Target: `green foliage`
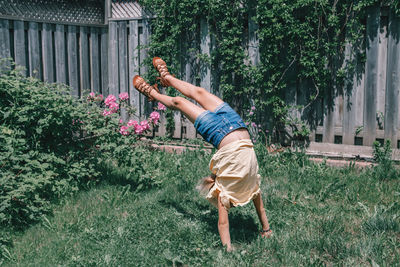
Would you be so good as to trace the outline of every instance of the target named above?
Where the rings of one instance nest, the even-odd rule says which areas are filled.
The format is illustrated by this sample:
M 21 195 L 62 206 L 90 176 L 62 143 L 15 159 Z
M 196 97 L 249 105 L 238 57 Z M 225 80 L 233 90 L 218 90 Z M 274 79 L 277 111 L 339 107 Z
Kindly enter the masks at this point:
M 78 99 L 70 95 L 70 89 L 62 85 L 43 83 L 36 79 L 19 76 L 19 70 L 14 70 L 3 73 L 0 77 L 0 226 L 22 228 L 41 219 L 43 215 L 48 213 L 51 202 L 58 201 L 62 196 L 70 195 L 102 179 L 110 179 L 115 176 L 107 175 L 121 168 L 130 175 L 124 178 L 131 186 L 142 188 L 148 188 L 157 183 L 153 179 L 147 179 L 148 172 L 144 171 L 142 161 L 147 162 L 150 152 L 137 142 L 138 136 L 122 136 L 118 131 L 120 126 L 118 114 L 112 114 L 106 117 L 102 115 L 102 108 L 97 102 Z
M 365 25 L 368 9 L 386 6 L 400 15 L 400 3 L 395 0 L 382 1 L 374 0 L 320 0 L 316 1 L 302 0 L 255 0 L 251 1 L 229 0 L 194 1 L 188 0 L 142 0 L 139 2 L 157 16 L 152 22 L 152 33 L 149 48 L 149 56 L 162 56 L 171 67 L 171 72 L 179 76 L 184 64 L 189 61 L 197 74 L 201 72 L 202 66 L 209 65 L 217 78 L 212 87 L 223 96 L 224 100 L 232 104 L 242 113 L 253 105 L 257 107 L 255 123 L 270 131 L 276 141 L 282 141 L 285 129 L 289 126 L 294 130 L 294 137 L 305 138 L 310 130 L 304 125 L 315 125 L 315 117 L 306 115 L 313 109 L 313 103 L 334 94 L 341 93 L 351 87 L 356 67 L 365 57 Z M 257 35 L 260 49 L 260 63 L 256 66 L 250 66 L 246 46 L 249 28 L 248 23 L 250 19 L 258 25 Z M 200 54 L 199 44 L 201 27 L 202 22 L 207 22 L 211 36 L 213 50 L 210 57 Z M 301 83 L 305 103 L 301 106 L 291 106 L 285 102 L 285 95 L 288 88 L 296 87 Z M 293 109 L 304 111 L 305 116 L 302 121 L 296 121 L 289 111 Z M 354 52 L 345 60 L 344 53 L 346 44 L 351 44 Z
M 87 112 L 82 105 L 77 105 L 77 101 L 68 95 L 66 88 L 60 85 L 50 85 L 31 78 L 24 78 L 18 75 L 18 69 L 0 76 L 0 178 L 0 224 L 20 227 L 34 222 L 44 213 L 48 212 L 48 203 L 62 195 L 70 194 L 77 191 L 80 184 L 88 182 L 90 177 L 99 175 L 91 166 L 94 162 L 86 156 L 87 142 L 78 142 L 81 135 L 82 125 L 87 118 Z

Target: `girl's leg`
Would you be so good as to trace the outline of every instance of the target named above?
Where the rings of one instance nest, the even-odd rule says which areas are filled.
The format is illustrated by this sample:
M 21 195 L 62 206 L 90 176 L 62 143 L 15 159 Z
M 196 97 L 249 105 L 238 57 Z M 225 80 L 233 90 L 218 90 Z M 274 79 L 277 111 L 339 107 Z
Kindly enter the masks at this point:
M 261 191 L 253 200 L 254 205 L 256 209 L 258 217 L 262 226 L 262 228 L 263 232 L 261 233 L 262 237 L 270 237 L 272 233 L 266 214 L 263 204 L 261 196 Z
M 219 214 L 218 223 L 218 230 L 220 235 L 221 241 L 223 246 L 226 246 L 227 251 L 231 251 L 232 250 L 229 229 L 229 223 L 228 212 L 222 203 L 219 194 L 218 197 L 218 216 Z
M 218 106 L 224 102 L 220 98 L 208 92 L 203 88 L 195 86 L 191 84 L 173 77 L 169 72 L 167 67 L 165 61 L 158 57 L 153 57 L 153 66 L 156 68 L 160 75 L 160 81 L 163 86 L 172 86 L 186 96 L 193 99 L 199 103 L 203 108 L 207 110 L 214 111 Z
M 172 86 L 184 95 L 198 102 L 203 108 L 207 110 L 214 111 L 219 105 L 224 102 L 218 97 L 210 93 L 203 88 L 196 86 L 184 81 L 180 80 L 176 78 L 171 75 L 168 75 L 163 78 L 168 82 L 169 86 Z
M 194 123 L 196 119 L 201 113 L 205 111 L 206 110 L 196 105 L 188 100 L 181 97 L 170 97 L 170 96 L 159 93 L 155 90 L 152 90 L 149 95 L 162 103 L 166 106 L 172 109 L 176 109 L 181 111 L 192 123 Z

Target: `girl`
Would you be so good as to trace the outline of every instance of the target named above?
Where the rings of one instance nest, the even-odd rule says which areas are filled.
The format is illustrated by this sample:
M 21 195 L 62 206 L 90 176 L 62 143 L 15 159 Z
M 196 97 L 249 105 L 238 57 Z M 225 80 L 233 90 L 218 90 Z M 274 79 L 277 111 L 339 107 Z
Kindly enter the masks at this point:
M 153 64 L 161 76 L 157 78 L 164 87 L 171 86 L 175 88 L 185 96 L 195 100 L 202 106 L 200 107 L 182 97 L 172 97 L 160 93 L 157 88 L 149 85 L 144 79 L 137 75 L 133 78 L 133 84 L 136 89 L 145 95 L 151 100 L 157 100 L 169 108 L 181 111 L 191 122 L 204 139 L 218 149 L 211 159 L 210 164 L 211 175 L 203 179 L 200 188 L 207 193 L 206 198 L 218 208 L 218 229 L 222 243 L 228 251 L 232 251 L 229 229 L 228 211 L 231 207 L 242 206 L 253 200 L 262 228 L 261 237 L 270 237 L 272 233 L 263 205 L 260 189 L 260 176 L 258 172 L 258 164 L 251 140 L 245 124 L 237 113 L 226 103 L 216 96 L 201 88 L 176 78 L 169 73 L 165 62 L 160 57 L 154 57 Z

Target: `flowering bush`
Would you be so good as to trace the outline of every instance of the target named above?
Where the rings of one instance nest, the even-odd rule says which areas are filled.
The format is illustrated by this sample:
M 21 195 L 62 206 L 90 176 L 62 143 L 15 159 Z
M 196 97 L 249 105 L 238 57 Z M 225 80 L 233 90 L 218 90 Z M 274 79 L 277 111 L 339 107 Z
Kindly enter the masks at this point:
M 103 105 L 106 107 L 101 114 L 106 117 L 119 112 L 121 108 L 127 109 L 130 117 L 134 115 L 134 110 L 128 103 L 129 97 L 129 93 L 125 92 L 119 94 L 119 102 L 117 102 L 117 98 L 112 94 L 106 97 L 104 103 L 102 103 L 103 95 L 96 95 L 95 93 L 91 92 L 87 98 L 89 102 L 96 102 L 101 108 Z M 160 113 L 157 111 L 165 111 L 166 107 L 162 103 L 158 102 L 156 109 L 157 110 L 152 112 L 147 120 L 144 120 L 139 123 L 133 120 L 129 120 L 126 125 L 123 124 L 123 120 L 119 118 L 119 124 L 121 124 L 119 129 L 119 133 L 125 136 L 128 136 L 132 134 L 141 135 L 149 131 L 153 127 L 157 125 L 159 121 L 160 117 Z
M 39 220 L 42 216 L 50 211 L 50 203 L 65 195 L 69 195 L 93 183 L 118 176 L 115 172 L 125 170 L 123 177 L 125 183 L 129 183 L 133 188 L 144 189 L 157 184 L 149 173 L 152 167 L 146 165 L 151 152 L 139 145 L 138 136 L 148 131 L 158 122 L 159 114 L 140 122 L 129 120 L 126 126 L 120 118 L 120 109 L 126 109 L 130 115 L 134 109 L 128 105 L 129 94 L 121 93 L 118 99 L 112 95 L 106 96 L 92 92 L 84 99 L 77 99 L 70 95 L 70 88 L 57 84 L 46 84 L 36 79 L 23 77 L 19 73 L 19 69 L 0 73 L 0 228 L 0 232 L 11 227 L 21 228 Z

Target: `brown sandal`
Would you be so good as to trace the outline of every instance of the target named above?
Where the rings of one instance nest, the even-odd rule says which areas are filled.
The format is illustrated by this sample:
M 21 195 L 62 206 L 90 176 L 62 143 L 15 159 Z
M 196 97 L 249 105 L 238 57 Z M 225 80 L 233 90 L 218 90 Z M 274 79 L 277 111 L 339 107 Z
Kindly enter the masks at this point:
M 146 82 L 143 78 L 138 75 L 136 75 L 133 79 L 133 84 L 136 89 L 140 92 L 146 96 L 147 96 L 149 101 L 154 101 L 154 98 L 150 96 L 150 92 L 153 90 L 156 90 L 159 94 L 159 91 L 157 85 L 152 86 Z
M 169 84 L 165 78 L 167 75 L 171 75 L 169 72 L 165 62 L 159 57 L 154 57 L 153 60 L 153 66 L 156 68 L 160 75 L 160 76 L 156 78 L 161 81 L 162 86 L 167 87 L 169 86 Z

